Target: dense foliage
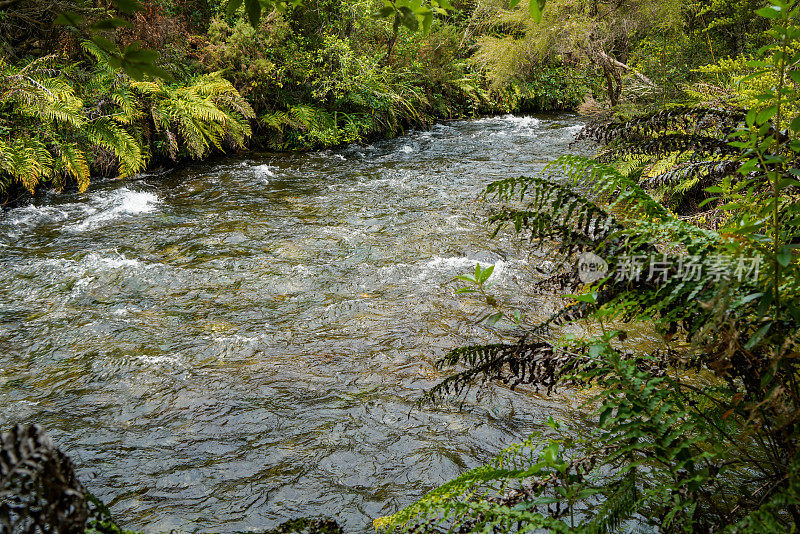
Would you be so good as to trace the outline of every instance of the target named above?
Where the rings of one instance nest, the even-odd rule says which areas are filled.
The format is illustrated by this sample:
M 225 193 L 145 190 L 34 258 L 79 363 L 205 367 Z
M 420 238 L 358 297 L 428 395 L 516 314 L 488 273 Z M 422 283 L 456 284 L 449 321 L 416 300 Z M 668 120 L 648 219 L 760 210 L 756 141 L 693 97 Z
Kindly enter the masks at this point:
M 73 185 L 85 190 L 92 174 L 128 176 L 169 160 L 206 157 L 212 150 L 241 149 L 251 137 L 251 146 L 275 149 L 310 149 L 399 134 L 409 126 L 426 126 L 437 120 L 499 112 L 570 109 L 579 104 L 584 89 L 558 61 L 544 61 L 534 75 L 505 84 L 494 84 L 481 64 L 471 59 L 480 33 L 470 29 L 474 17 L 453 10 L 448 2 L 379 2 L 371 0 L 308 0 L 301 2 L 223 2 L 216 0 L 115 0 L 104 3 L 70 0 L 53 3 L 37 0 L 0 1 L 0 173 L 0 194 L 6 201 L 24 196 L 42 182 L 55 189 Z
M 610 532 L 646 523 L 663 532 L 789 532 L 800 527 L 800 368 L 796 365 L 800 347 L 800 275 L 796 250 L 800 241 L 800 150 L 798 109 L 800 3 L 775 0 L 757 12 L 770 23 L 759 58 L 745 64 L 756 72 L 747 81 L 763 87 L 746 109 L 734 107 L 738 99 L 728 100 L 726 108 L 676 107 L 626 120 L 608 120 L 591 125 L 583 134 L 605 144 L 597 159 L 563 156 L 541 177 L 508 178 L 488 185 L 485 196 L 501 203 L 492 219 L 498 230 L 507 223 L 537 242 L 553 243 L 568 259 L 589 252 L 607 260 L 592 280 L 580 276 L 579 267 L 542 281 L 571 291 L 564 308 L 536 325 L 517 343 L 462 347 L 439 361 L 442 369 L 459 363 L 466 367 L 427 393 L 436 402 L 464 392 L 477 380 L 501 380 L 514 385 L 582 389 L 591 430 L 580 435 L 551 420 L 550 431 L 504 451 L 491 463 L 463 474 L 394 516 L 377 520 L 378 527 L 424 532 L 528 532 L 542 529 L 563 532 Z M 627 332 L 640 321 L 653 322 L 663 335 L 664 347 L 653 352 L 632 341 Z M 478 268 L 466 291 L 476 290 L 498 312 L 488 318 L 493 322 L 510 313 L 485 291 L 486 269 Z M 674 204 L 693 216 L 681 216 L 653 196 L 680 196 Z M 599 325 L 600 334 L 592 334 L 591 323 Z

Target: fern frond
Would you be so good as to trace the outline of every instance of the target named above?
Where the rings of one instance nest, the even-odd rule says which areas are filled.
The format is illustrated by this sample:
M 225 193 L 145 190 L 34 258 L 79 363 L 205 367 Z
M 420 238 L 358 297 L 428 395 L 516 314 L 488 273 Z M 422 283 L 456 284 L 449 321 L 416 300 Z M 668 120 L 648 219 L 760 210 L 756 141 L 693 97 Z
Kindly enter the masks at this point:
M 523 442 L 515 444 L 505 449 L 491 462 L 468 471 L 428 493 L 413 504 L 393 515 L 379 518 L 374 521 L 375 529 L 381 532 L 396 530 L 409 530 L 430 515 L 434 515 L 434 521 L 439 515 L 441 523 L 455 522 L 469 515 L 480 497 L 485 497 L 503 490 L 512 479 L 520 480 L 545 473 L 543 466 L 531 465 L 530 460 L 541 437 L 537 432 Z
M 119 177 L 130 176 L 142 171 L 146 165 L 147 160 L 141 145 L 125 128 L 107 117 L 102 117 L 90 123 L 86 130 L 86 134 L 90 143 L 100 146 L 110 151 L 119 160 Z
M 744 121 L 745 115 L 743 111 L 720 108 L 708 108 L 689 106 L 677 106 L 655 112 L 641 115 L 627 121 L 617 121 L 597 122 L 588 124 L 580 134 L 579 138 L 592 140 L 606 145 L 621 142 L 634 144 L 648 138 L 652 139 L 666 133 L 678 131 L 694 135 L 699 142 L 709 137 L 716 141 L 730 133 Z M 700 132 L 707 132 L 706 136 L 700 135 Z
M 586 530 L 599 534 L 609 534 L 618 531 L 623 522 L 633 516 L 637 508 L 637 502 L 639 498 L 639 493 L 637 485 L 637 471 L 635 467 L 627 470 L 626 474 L 620 480 L 608 484 L 606 498 L 602 505 L 594 511 L 594 515 Z
M 655 174 L 645 180 L 644 185 L 651 187 L 657 187 L 665 185 L 673 186 L 687 180 L 695 179 L 706 184 L 710 184 L 718 182 L 722 177 L 735 175 L 741 165 L 738 161 L 726 159 L 720 160 L 698 161 L 692 161 L 680 164 L 671 169 L 659 174 Z
M 29 138 L 18 138 L 9 143 L 0 140 L 0 168 L 22 184 L 32 194 L 39 182 L 51 176 L 53 171 L 53 158 L 44 143 L 39 139 L 27 137 Z
M 62 143 L 57 146 L 58 158 L 59 165 L 56 167 L 56 171 L 62 172 L 74 178 L 77 182 L 80 193 L 84 191 L 88 188 L 90 180 L 90 171 L 86 156 L 80 149 L 76 143 Z

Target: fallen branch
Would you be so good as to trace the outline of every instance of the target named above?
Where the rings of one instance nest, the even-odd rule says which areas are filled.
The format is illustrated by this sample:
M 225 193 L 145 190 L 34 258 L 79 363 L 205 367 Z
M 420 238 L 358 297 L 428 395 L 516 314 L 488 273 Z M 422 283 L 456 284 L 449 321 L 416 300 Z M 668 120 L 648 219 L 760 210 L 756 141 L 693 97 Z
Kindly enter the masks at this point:
M 654 82 L 628 65 L 621 62 L 610 56 L 601 49 L 597 47 L 596 51 L 599 56 L 609 63 L 615 66 L 631 73 L 644 83 L 650 86 L 655 86 Z

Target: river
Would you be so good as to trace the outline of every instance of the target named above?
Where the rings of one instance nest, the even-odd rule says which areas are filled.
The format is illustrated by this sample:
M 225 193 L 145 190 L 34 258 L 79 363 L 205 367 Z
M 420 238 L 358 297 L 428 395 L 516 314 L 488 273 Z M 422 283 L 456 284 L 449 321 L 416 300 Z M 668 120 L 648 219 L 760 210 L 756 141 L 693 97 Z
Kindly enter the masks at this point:
M 455 295 L 453 277 L 471 271 L 476 263 L 493 265 L 497 293 L 518 300 L 535 268 L 549 261 L 547 255 L 519 244 L 511 235 L 490 241 L 479 192 L 490 180 L 532 173 L 568 149 L 582 122 L 573 115 L 490 118 L 452 122 L 392 140 L 304 154 L 267 154 L 187 166 L 166 176 L 94 182 L 86 193 L 40 194 L 31 205 L 0 212 L 0 429 L 18 422 L 39 422 L 75 462 L 85 486 L 108 503 L 119 522 L 129 529 L 231 532 L 264 529 L 300 515 L 329 515 L 339 520 L 348 532 L 369 532 L 374 517 L 390 513 L 540 427 L 549 415 L 569 417 L 570 403 L 492 385 L 463 406 L 414 408 L 422 391 L 442 378 L 431 364 L 449 348 L 498 338 L 504 331 L 474 324 L 484 309 L 473 299 Z

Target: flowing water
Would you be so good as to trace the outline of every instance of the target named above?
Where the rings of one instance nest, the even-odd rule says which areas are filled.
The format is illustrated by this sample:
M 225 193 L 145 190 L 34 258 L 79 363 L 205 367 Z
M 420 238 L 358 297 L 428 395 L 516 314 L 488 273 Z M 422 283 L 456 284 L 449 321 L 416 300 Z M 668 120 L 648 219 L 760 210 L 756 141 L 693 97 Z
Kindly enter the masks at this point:
M 334 515 L 349 532 L 368 532 L 373 518 L 391 512 L 540 427 L 549 415 L 568 417 L 570 402 L 490 386 L 478 402 L 442 408 L 414 408 L 421 392 L 441 378 L 431 364 L 448 349 L 467 343 L 498 339 L 496 330 L 474 323 L 485 310 L 476 300 L 454 294 L 453 277 L 473 270 L 476 263 L 496 265 L 492 278 L 500 294 L 514 300 L 535 271 L 549 263 L 548 254 L 521 246 L 510 236 L 489 240 L 485 209 L 475 198 L 489 180 L 532 173 L 566 151 L 581 123 L 575 116 L 501 117 L 451 123 L 389 141 L 307 154 L 272 154 L 191 166 L 164 177 L 94 183 L 88 192 L 38 196 L 33 205 L 0 212 L 0 429 L 19 422 L 39 422 L 78 465 L 81 478 L 126 527 L 150 532 L 171 530 L 228 532 L 263 529 L 299 515 Z

